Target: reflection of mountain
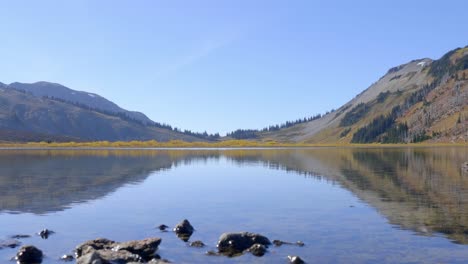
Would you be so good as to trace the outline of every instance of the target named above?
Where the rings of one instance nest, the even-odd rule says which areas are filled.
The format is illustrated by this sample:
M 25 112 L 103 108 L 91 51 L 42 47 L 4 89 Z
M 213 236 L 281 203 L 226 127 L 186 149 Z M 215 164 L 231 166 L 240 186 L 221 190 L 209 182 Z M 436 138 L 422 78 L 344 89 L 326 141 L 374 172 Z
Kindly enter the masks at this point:
M 24 155 L 17 153 L 13 155 L 1 155 L 0 162 L 0 209 L 9 211 L 18 212 L 46 213 L 65 209 L 70 204 L 99 198 L 115 190 L 124 184 L 138 182 L 144 180 L 152 171 L 171 167 L 171 159 L 163 156 L 156 160 L 149 157 L 115 156 L 81 156 L 75 157 L 69 156 L 43 155 Z
M 441 232 L 458 243 L 468 244 L 468 179 L 468 174 L 461 172 L 461 166 L 468 155 L 468 148 L 387 148 L 383 149 L 345 148 L 341 149 L 333 148 L 322 149 L 309 149 L 274 151 L 266 151 L 248 154 L 252 160 L 255 155 L 258 160 L 263 160 L 268 167 L 286 170 L 292 170 L 333 181 L 351 191 L 362 200 L 374 207 L 393 224 L 405 229 L 410 229 L 424 235 L 429 235 L 434 232 Z M 235 154 L 233 159 L 240 159 Z
M 96 199 L 105 196 L 126 184 L 138 183 L 144 180 L 154 171 L 168 169 L 180 162 L 189 162 L 194 159 L 207 159 L 211 155 L 196 155 L 189 153 L 169 151 L 104 150 L 103 150 L 11 150 L 0 152 L 0 211 L 6 211 L 14 213 L 23 212 L 29 212 L 39 214 L 63 210 L 67 208 L 72 204 Z
M 344 148 L 316 148 L 312 149 L 274 149 L 264 150 L 256 149 L 244 150 L 240 149 L 228 150 L 88 150 L 74 151 L 62 150 L 16 151 L 0 152 L 0 211 L 43 213 L 62 210 L 74 203 L 96 199 L 107 195 L 123 185 L 143 181 L 152 171 L 170 168 L 178 164 L 188 164 L 193 161 L 224 157 L 237 163 L 260 163 L 272 169 L 291 170 L 304 174 L 332 181 L 351 191 L 362 200 L 374 207 L 393 224 L 425 234 L 436 232 L 443 233 L 458 243 L 468 243 L 468 177 L 460 169 L 468 154 L 468 148 L 388 148 L 384 149 Z

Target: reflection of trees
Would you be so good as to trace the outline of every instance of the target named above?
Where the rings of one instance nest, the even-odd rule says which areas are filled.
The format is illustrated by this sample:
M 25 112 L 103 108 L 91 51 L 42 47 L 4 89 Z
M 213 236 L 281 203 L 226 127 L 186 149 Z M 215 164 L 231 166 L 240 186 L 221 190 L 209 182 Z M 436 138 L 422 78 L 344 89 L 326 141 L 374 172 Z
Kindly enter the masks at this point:
M 350 190 L 363 200 L 379 210 L 393 224 L 428 235 L 434 232 L 444 233 L 456 242 L 461 243 L 468 243 L 468 178 L 463 176 L 460 167 L 467 155 L 468 149 L 464 148 L 372 148 L 368 149 L 360 148 L 330 148 L 326 149 L 301 149 L 293 151 L 257 153 L 258 158 L 269 164 L 278 163 L 280 169 L 291 169 L 311 175 L 323 175 L 327 179 L 335 182 Z

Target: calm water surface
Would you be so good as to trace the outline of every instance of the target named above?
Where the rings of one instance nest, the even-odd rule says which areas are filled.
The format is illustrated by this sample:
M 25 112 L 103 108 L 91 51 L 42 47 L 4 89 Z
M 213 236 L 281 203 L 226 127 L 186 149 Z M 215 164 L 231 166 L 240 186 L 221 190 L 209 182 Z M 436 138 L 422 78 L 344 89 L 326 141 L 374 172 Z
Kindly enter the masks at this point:
M 71 253 L 74 247 L 81 242 L 102 236 L 117 241 L 132 240 L 155 236 L 163 238 L 158 254 L 176 263 L 287 263 L 286 255 L 298 255 L 310 263 L 468 263 L 468 174 L 461 169 L 463 163 L 468 160 L 468 147 L 448 148 L 343 148 L 219 150 L 0 150 L 0 242 L 16 234 L 31 234 L 31 238 L 21 239 L 22 244 L 32 244 L 43 250 L 46 256 L 43 263 L 60 263 L 57 259 L 64 254 Z M 272 239 L 291 241 L 303 240 L 307 245 L 303 247 L 288 246 L 276 247 L 272 246 L 264 257 L 259 258 L 248 255 L 233 258 L 204 256 L 206 250 L 214 250 L 219 236 L 226 231 L 248 231 L 261 233 Z M 208 245 L 204 248 L 191 248 L 171 232 L 162 233 L 154 227 L 160 224 L 173 226 L 186 217 L 196 229 L 190 240 L 201 240 Z M 0 263 L 8 263 L 18 249 L 0 249 Z M 33 234 L 44 228 L 52 229 L 57 233 L 45 240 Z

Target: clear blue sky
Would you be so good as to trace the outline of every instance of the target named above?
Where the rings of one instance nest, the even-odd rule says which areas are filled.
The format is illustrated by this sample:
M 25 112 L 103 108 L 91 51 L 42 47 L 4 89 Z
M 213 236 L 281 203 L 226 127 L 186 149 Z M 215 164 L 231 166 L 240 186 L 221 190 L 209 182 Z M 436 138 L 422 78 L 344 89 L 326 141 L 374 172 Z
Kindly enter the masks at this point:
M 153 120 L 196 131 L 225 132 L 240 128 L 257 128 L 323 112 L 340 106 L 374 82 L 391 67 L 422 57 L 438 58 L 451 49 L 468 45 L 468 36 L 466 32 L 468 1 L 257 1 L 253 0 L 173 1 L 90 1 L 14 1 L 0 0 L 0 60 L 0 81 L 4 83 L 46 81 L 57 82 L 74 89 L 97 93 L 128 109 L 144 112 Z

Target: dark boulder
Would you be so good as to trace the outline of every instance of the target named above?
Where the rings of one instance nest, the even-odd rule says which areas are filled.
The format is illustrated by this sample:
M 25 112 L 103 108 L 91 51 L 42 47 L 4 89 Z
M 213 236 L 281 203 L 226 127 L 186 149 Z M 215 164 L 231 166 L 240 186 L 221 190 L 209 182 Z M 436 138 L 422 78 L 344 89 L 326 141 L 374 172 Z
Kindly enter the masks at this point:
M 48 229 L 44 229 L 39 232 L 38 233 L 39 236 L 44 239 L 48 239 L 49 236 L 55 233 L 54 231 Z
M 183 221 L 176 225 L 174 229 L 173 230 L 180 239 L 186 242 L 189 240 L 191 235 L 193 234 L 194 230 L 193 226 L 190 223 L 187 219 L 184 219 Z
M 239 233 L 225 233 L 221 235 L 217 245 L 218 251 L 223 254 L 230 256 L 241 254 L 246 250 L 250 248 L 255 244 L 259 244 L 267 247 L 271 244 L 270 240 L 266 237 L 262 235 L 253 233 L 245 232 L 241 232 Z
M 298 256 L 288 256 L 289 263 L 294 264 L 302 264 L 307 263 L 303 260 Z
M 159 225 L 157 228 L 162 231 L 166 231 L 166 230 L 169 226 L 162 224 L 163 225 Z
M 42 261 L 43 255 L 42 251 L 35 247 L 30 245 L 26 246 L 24 246 L 20 248 L 16 255 L 15 259 L 16 259 L 18 263 L 23 264 L 32 264 L 41 263 Z
M 261 244 L 254 244 L 248 249 L 246 250 L 255 256 L 259 257 L 263 256 L 266 252 L 267 251 L 266 246 L 265 246 Z

